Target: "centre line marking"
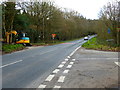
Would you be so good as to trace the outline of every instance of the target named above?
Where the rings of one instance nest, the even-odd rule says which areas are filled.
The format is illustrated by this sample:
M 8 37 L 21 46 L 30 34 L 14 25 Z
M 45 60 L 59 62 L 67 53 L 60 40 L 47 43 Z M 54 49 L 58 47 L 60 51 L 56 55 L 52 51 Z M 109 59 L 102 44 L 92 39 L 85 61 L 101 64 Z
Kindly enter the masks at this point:
M 58 67 L 59 68 L 61 68 L 65 65 L 60 64 Z
M 56 75 L 49 75 L 46 79 L 45 81 L 51 81 L 54 77 Z
M 71 64 L 71 65 L 75 63 L 73 62 L 68 63 Z
M 56 69 L 52 72 L 55 73 L 57 73 L 61 70 L 57 69 Z
M 17 61 L 4 65 L 0 67 L 1 68 L 14 64 L 18 63 L 19 62 L 23 61 L 24 60 L 21 60 Z
M 64 70 L 63 74 L 64 73 L 68 73 L 70 71 L 68 70 Z
M 58 82 L 62 82 L 63 84 L 65 77 L 66 76 L 60 76 L 58 80 Z
M 69 65 L 65 68 L 71 68 L 72 66 L 73 65 Z
M 37 88 L 45 88 L 47 86 L 42 84 Z

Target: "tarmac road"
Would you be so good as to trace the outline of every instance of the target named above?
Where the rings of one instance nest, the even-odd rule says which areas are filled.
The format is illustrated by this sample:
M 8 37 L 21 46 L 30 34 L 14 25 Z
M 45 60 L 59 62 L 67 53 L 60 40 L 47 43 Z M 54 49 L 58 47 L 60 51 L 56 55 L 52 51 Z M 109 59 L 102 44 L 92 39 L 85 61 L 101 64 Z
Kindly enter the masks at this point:
M 67 61 L 66 62 L 66 58 L 63 62 L 62 61 L 60 65 L 64 65 L 63 66 L 62 68 L 56 68 L 53 72 L 52 71 L 48 77 L 49 81 L 45 79 L 45 81 L 40 84 L 39 88 L 60 88 L 60 90 L 61 90 L 61 87 L 64 90 L 63 88 L 67 89 L 67 88 L 71 90 L 91 90 L 108 90 L 107 88 L 111 89 L 109 90 L 120 90 L 119 70 L 120 68 L 119 64 L 117 64 L 119 58 L 118 56 L 118 52 L 99 51 L 95 50 L 90 50 L 80 47 L 81 48 L 77 49 L 75 53 L 70 57 L 69 57 Z M 52 78 L 53 77 L 55 78 Z M 53 79 L 50 79 L 51 78 Z M 119 89 L 118 88 L 119 86 Z
M 83 40 L 85 39 L 79 39 L 81 40 L 71 41 L 73 42 L 64 43 L 56 45 L 41 47 L 34 48 L 20 51 L 13 53 L 5 55 L 2 56 L 2 66 L 0 68 L 2 68 L 2 88 L 37 88 L 41 82 L 45 81 L 44 80 L 60 63 L 62 61 L 74 50 L 79 46 L 80 46 L 85 42 L 87 42 Z M 94 37 L 93 35 L 92 37 Z

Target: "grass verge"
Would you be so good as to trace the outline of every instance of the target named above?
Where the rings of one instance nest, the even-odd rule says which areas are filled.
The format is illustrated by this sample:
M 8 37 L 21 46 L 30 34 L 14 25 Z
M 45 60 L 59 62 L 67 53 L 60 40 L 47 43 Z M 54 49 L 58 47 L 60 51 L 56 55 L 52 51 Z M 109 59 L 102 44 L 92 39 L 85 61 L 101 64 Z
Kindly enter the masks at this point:
M 120 51 L 120 47 L 114 44 L 114 45 L 109 44 L 109 42 L 104 41 L 100 40 L 95 37 L 89 40 L 81 46 L 88 49 L 102 50 L 105 51 L 112 51 L 119 52 Z
M 10 52 L 21 50 L 25 48 L 22 44 L 3 44 L 2 47 L 2 52 L 5 53 L 12 53 Z

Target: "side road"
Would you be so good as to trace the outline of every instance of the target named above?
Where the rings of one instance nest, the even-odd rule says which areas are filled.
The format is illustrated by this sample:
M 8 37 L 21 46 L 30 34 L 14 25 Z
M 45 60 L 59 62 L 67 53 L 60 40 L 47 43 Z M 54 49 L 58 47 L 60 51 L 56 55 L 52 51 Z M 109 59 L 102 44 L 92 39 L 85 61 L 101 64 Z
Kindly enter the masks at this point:
M 81 48 L 70 58 L 75 58 L 76 60 L 73 66 L 67 76 L 64 84 L 63 85 L 64 88 L 68 87 L 70 88 L 74 88 L 72 87 L 77 88 L 114 88 L 118 87 L 118 66 L 114 63 L 118 61 L 118 53 L 116 52 L 108 52 L 92 50 L 88 50 L 83 48 Z
M 69 57 L 62 62 L 61 63 L 48 77 L 39 87 L 40 88 L 75 88 L 117 88 L 118 86 L 118 70 L 119 66 L 114 63 L 117 62 L 118 62 L 118 52 L 108 52 L 104 51 L 90 50 L 86 49 L 81 47 L 81 48 L 76 51 L 73 56 Z M 55 77 L 50 80 L 46 80 L 53 76 Z M 60 67 L 60 65 L 63 65 L 63 67 Z

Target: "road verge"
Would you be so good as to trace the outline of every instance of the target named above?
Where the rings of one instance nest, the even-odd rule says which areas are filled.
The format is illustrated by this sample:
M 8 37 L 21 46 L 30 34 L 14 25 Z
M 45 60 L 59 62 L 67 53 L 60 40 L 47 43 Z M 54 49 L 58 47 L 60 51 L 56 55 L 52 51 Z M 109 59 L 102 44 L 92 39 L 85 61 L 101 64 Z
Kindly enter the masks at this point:
M 87 42 L 82 45 L 82 47 L 86 48 L 87 49 L 92 49 L 106 51 L 112 51 L 119 52 L 120 51 L 120 47 L 116 45 L 112 46 L 114 45 L 105 44 L 107 43 L 105 41 L 104 44 L 100 42 L 102 41 L 95 37 L 91 39 L 87 41 Z

